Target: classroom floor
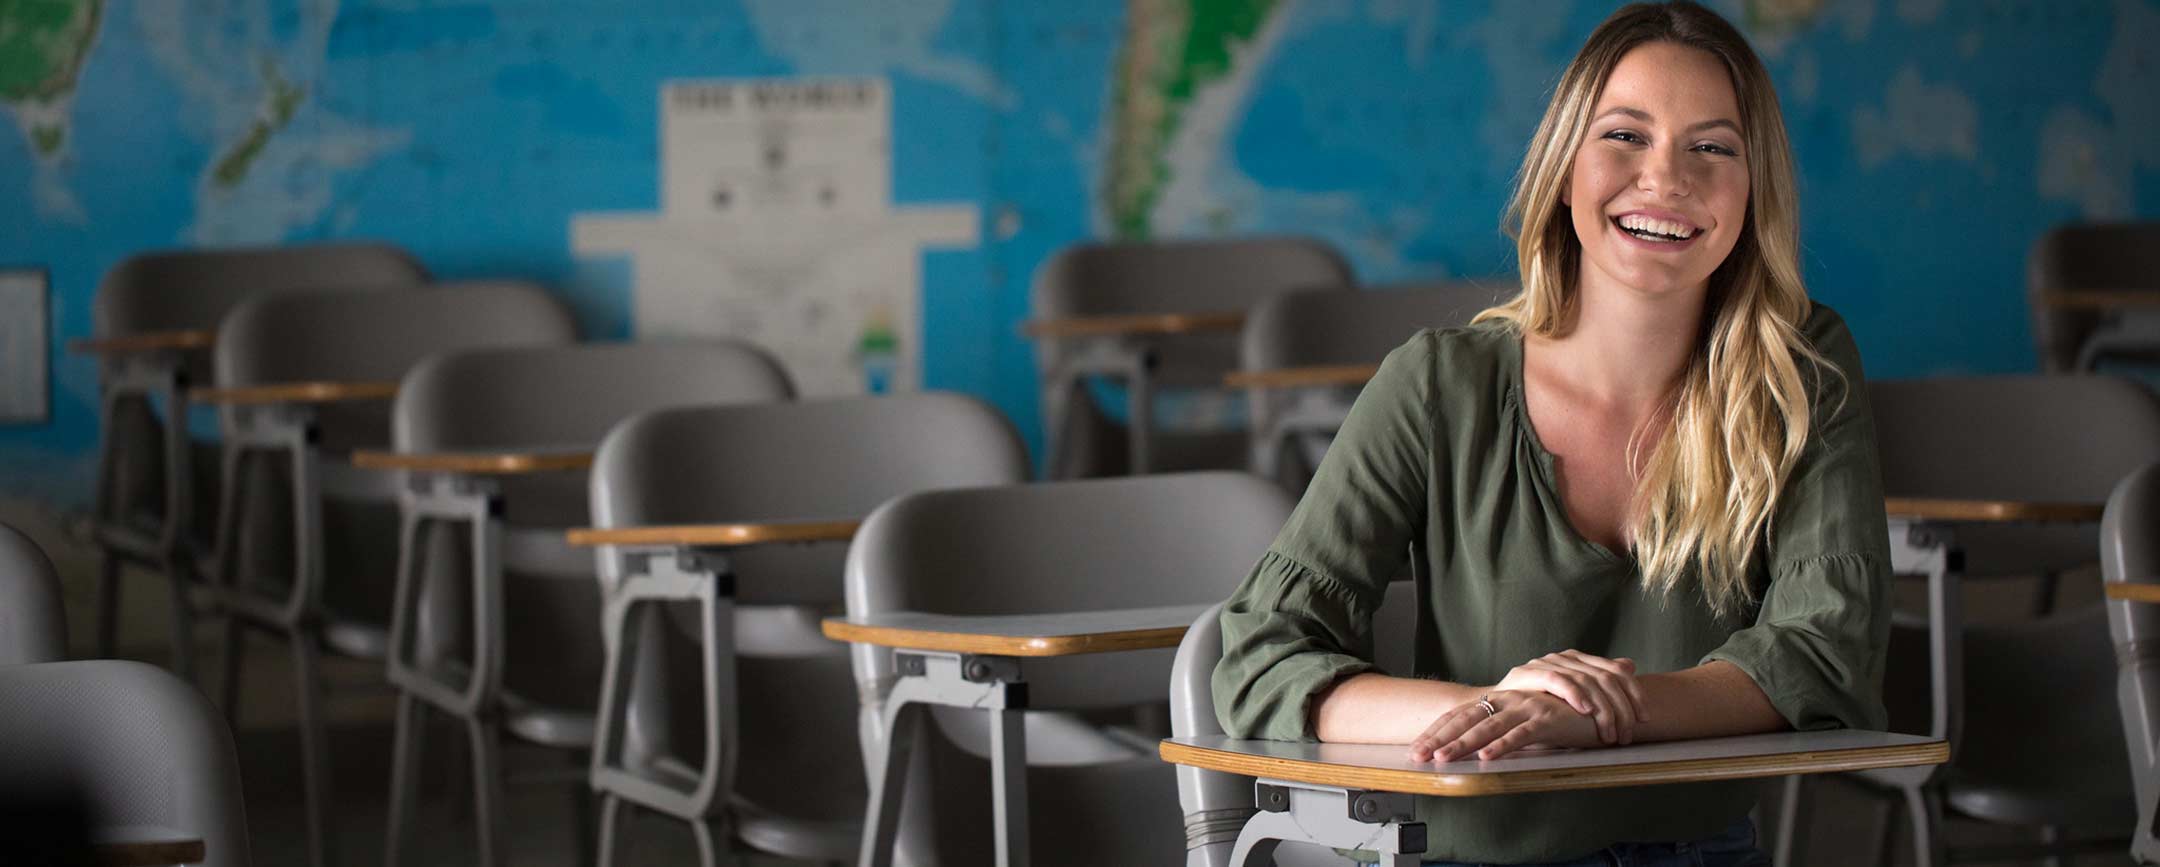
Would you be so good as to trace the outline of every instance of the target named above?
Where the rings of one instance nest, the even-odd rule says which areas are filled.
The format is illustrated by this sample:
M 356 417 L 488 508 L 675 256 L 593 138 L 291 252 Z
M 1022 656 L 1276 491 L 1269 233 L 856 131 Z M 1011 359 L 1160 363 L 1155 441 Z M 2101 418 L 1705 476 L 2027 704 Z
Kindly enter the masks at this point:
M 244 672 L 245 693 L 236 736 L 255 864 L 304 864 L 302 793 L 291 668 L 283 647 L 264 635 L 252 638 Z M 382 682 L 379 665 L 325 657 L 324 670 L 332 685 L 328 707 L 338 830 L 334 841 L 338 862 L 346 866 L 382 864 L 392 735 L 393 696 Z M 537 782 L 508 788 L 504 830 L 508 864 L 569 867 L 584 863 L 571 785 Z M 443 727 L 429 736 L 430 758 L 409 865 L 424 867 L 472 864 L 476 858 L 467 790 L 453 776 L 452 731 Z M 49 552 L 62 576 L 73 655 L 91 654 L 97 589 L 95 552 L 66 533 L 61 521 L 39 509 L 0 500 L 0 520 L 24 531 Z M 1807 849 L 1809 865 L 1875 864 L 1880 822 L 1876 802 L 1844 785 L 1817 785 Z M 168 601 L 161 579 L 133 573 L 126 578 L 121 615 L 122 656 L 163 665 L 167 658 Z M 629 822 L 621 864 L 695 864 L 695 849 L 686 827 L 670 820 L 647 818 Z M 1978 620 L 2014 616 L 2031 602 L 2028 586 L 1977 588 L 1967 599 L 1967 615 Z M 2035 832 L 1952 819 L 1944 831 L 1953 846 L 2037 841 Z M 221 670 L 215 630 L 204 628 L 197 638 L 197 657 L 209 695 L 216 695 L 215 673 Z M 2071 575 L 2062 582 L 2059 608 L 2089 603 L 2100 598 L 2097 577 Z M 512 749 L 506 759 L 513 768 L 564 764 L 568 759 L 556 751 L 529 747 Z M 2094 867 L 2131 864 L 2126 855 L 2101 854 L 2063 862 Z M 1891 865 L 1913 863 L 1901 833 Z M 1900 587 L 1899 603 L 1910 607 L 1919 597 L 1913 587 Z M 755 867 L 774 867 L 795 862 L 754 859 Z M 2073 837 L 2094 836 L 2108 829 L 2074 829 Z M 1181 863 L 1180 853 L 1165 853 L 1162 864 Z

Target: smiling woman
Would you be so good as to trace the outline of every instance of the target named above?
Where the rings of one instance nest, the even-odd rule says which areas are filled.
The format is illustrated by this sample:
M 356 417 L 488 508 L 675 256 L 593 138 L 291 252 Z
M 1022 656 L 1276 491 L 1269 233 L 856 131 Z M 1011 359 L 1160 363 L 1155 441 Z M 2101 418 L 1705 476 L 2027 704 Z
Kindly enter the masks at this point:
M 1791 729 L 1882 727 L 1880 683 L 1887 632 L 1888 537 L 1858 353 L 1840 318 L 1809 300 L 1800 280 L 1792 162 L 1774 89 L 1760 61 L 1730 24 L 1693 2 L 1628 5 L 1599 26 L 1563 75 L 1526 155 L 1508 215 L 1524 291 L 1464 328 L 1422 332 L 1388 358 L 1361 396 L 1295 513 L 1226 608 L 1214 693 L 1225 730 L 1239 736 L 1408 745 L 1412 760 L 1494 759 L 1525 748 L 1577 748 Z M 1700 784 L 1420 802 L 1419 818 L 1439 830 L 1431 855 L 1481 863 L 1536 863 L 1623 856 L 1630 863 L 1747 864 L 1759 858 L 1746 817 L 1756 794 L 1746 783 Z M 1372 615 L 1407 550 L 1420 584 L 1414 671 L 1381 673 L 1372 662 Z

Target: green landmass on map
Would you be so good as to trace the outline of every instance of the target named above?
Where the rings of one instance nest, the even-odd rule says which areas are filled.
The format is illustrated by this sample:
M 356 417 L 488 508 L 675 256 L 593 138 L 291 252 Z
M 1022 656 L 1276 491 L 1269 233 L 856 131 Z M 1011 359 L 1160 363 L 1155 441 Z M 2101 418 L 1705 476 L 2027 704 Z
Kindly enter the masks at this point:
M 1172 178 L 1166 155 L 1193 97 L 1209 84 L 1231 74 L 1236 48 L 1252 40 L 1278 5 L 1278 0 L 1128 0 L 1128 18 L 1113 88 L 1111 149 L 1102 189 L 1116 236 L 1136 240 L 1150 235 L 1150 213 Z
M 72 92 L 100 22 L 103 0 L 0 0 L 0 102 L 51 102 Z
M 244 135 L 216 163 L 212 171 L 212 180 L 219 188 L 231 188 L 243 181 L 257 158 L 274 134 L 283 129 L 292 118 L 305 95 L 305 90 L 285 80 L 273 61 L 265 59 L 262 66 L 262 75 L 270 90 L 265 110 L 252 122 Z

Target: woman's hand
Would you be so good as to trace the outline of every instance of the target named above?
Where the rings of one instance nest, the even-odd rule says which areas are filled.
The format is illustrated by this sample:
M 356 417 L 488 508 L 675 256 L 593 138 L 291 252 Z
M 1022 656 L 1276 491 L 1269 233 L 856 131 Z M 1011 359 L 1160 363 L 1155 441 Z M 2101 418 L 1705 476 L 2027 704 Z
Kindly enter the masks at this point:
M 1409 744 L 1412 761 L 1452 761 L 1474 753 L 1480 761 L 1500 758 L 1515 750 L 1533 746 L 1568 747 L 1594 747 L 1602 745 L 1595 722 L 1553 694 L 1533 691 L 1494 691 L 1485 697 L 1495 709 L 1490 715 L 1479 702 L 1469 702 L 1446 712 Z
M 1599 739 L 1607 745 L 1632 743 L 1634 725 L 1648 719 L 1643 689 L 1636 677 L 1633 660 L 1625 658 L 1608 659 L 1574 650 L 1565 650 L 1535 659 L 1514 668 L 1494 687 L 1495 691 L 1541 691 L 1562 699 L 1578 713 L 1595 719 Z

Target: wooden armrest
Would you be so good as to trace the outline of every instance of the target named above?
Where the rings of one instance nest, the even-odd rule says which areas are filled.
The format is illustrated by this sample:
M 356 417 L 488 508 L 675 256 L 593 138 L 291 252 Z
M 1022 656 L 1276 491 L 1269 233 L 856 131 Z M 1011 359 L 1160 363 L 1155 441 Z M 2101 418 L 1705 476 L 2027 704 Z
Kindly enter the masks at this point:
M 68 343 L 68 352 L 79 355 L 119 355 L 154 352 L 206 349 L 214 345 L 215 333 L 207 330 L 182 330 L 178 331 L 150 332 L 110 337 L 77 339 Z
M 915 612 L 894 612 L 858 618 L 826 618 L 821 628 L 824 635 L 835 640 L 914 650 L 970 653 L 1016 657 L 1050 657 L 1175 647 L 1196 618 L 1207 609 L 1207 605 L 1029 615 L 985 616 L 944 615 Z
M 2160 584 L 2138 583 L 2106 583 L 2105 588 L 2106 598 L 2143 603 L 2160 603 Z
M 2043 293 L 2040 297 L 2045 306 L 2061 309 L 2102 311 L 2135 308 L 2151 308 L 2160 307 L 2160 289 L 2136 289 L 2102 290 L 2085 289 L 2081 290 L 2056 290 Z
M 194 390 L 189 393 L 189 399 L 199 403 L 234 405 L 251 405 L 281 403 L 321 403 L 391 399 L 397 394 L 398 384 L 394 382 L 297 382 Z
M 2101 504 L 1907 498 L 1886 498 L 1886 510 L 1891 517 L 1946 522 L 1990 523 L 2092 523 L 2101 520 L 2104 508 Z
M 584 470 L 593 465 L 594 453 L 590 451 L 478 452 L 410 453 L 375 450 L 363 450 L 352 453 L 351 461 L 357 468 L 479 475 L 509 475 Z
M 1245 314 L 1241 312 L 1207 312 L 1201 313 L 1137 314 L 1078 317 L 1030 321 L 1023 324 L 1022 333 L 1031 338 L 1048 338 L 1137 335 L 1174 335 L 1239 330 L 1243 325 Z
M 1362 385 L 1370 380 L 1380 367 L 1376 364 L 1354 364 L 1350 365 L 1314 366 L 1255 371 L 1234 371 L 1226 375 L 1224 384 L 1229 387 L 1283 388 Z
M 1161 758 L 1172 763 L 1242 775 L 1320 785 L 1447 797 L 1458 797 L 1678 783 L 1939 764 L 1950 759 L 1947 742 L 1918 736 L 1849 730 L 1792 732 L 1594 749 L 1522 753 L 1491 761 L 1412 762 L 1405 746 L 1242 740 L 1216 736 L 1165 739 L 1158 748 Z
M 814 521 L 629 527 L 619 528 L 578 528 L 567 531 L 569 543 L 575 546 L 623 545 L 648 546 L 735 547 L 768 544 L 849 541 L 862 522 L 856 520 Z

